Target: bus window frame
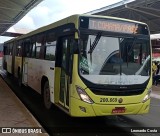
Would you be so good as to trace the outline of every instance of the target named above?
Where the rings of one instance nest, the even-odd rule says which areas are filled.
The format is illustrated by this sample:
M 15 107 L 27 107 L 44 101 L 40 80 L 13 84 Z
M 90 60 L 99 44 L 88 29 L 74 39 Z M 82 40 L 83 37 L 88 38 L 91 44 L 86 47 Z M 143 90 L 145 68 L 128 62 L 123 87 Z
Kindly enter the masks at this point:
M 22 57 L 23 55 L 23 40 L 18 40 L 20 41 L 16 41 L 16 51 L 15 56 L 18 57 Z M 19 47 L 20 47 L 20 48 L 19 49 Z
M 56 52 L 56 64 L 57 62 L 61 65 L 58 66 L 61 67 L 70 78 L 70 81 L 68 82 L 72 83 L 72 79 L 73 65 L 74 48 L 75 45 L 76 47 L 77 43 L 76 45 L 76 40 L 74 34 L 69 34 L 71 35 L 66 35 L 58 38 L 58 43 L 57 45 L 61 44 L 60 45 L 62 46 L 58 46 L 56 50 L 57 50 Z M 67 64 L 66 62 L 66 69 L 63 68 L 62 63 L 62 57 L 64 56 L 60 55 L 57 55 L 58 53 L 62 54 L 63 53 L 62 49 L 63 43 L 63 39 L 67 39 L 69 42 L 70 43 L 67 42 L 68 45 L 69 43 L 69 46 L 67 45 L 67 52 L 68 52 L 66 56 L 67 59 L 66 60 Z M 73 40 L 73 45 L 71 45 L 71 40 Z M 72 51 L 70 46 L 74 46 L 72 48 Z M 70 62 L 69 59 L 69 58 L 71 58 Z
M 56 34 L 56 30 L 49 30 L 47 31 L 46 32 L 46 36 L 44 42 L 44 48 L 43 46 L 44 50 L 44 60 L 56 61 L 56 57 L 57 43 L 58 43 L 57 40 L 58 42 Z M 49 47 L 52 46 L 55 48 L 55 51 L 53 55 L 54 55 L 54 59 L 47 59 L 46 56 L 47 51 L 46 53 L 47 50 L 47 47 Z M 47 43 L 50 43 L 48 42 L 53 42 L 53 45 L 47 45 Z
M 44 52 L 45 40 L 46 36 L 45 32 L 41 33 L 40 33 L 35 36 L 35 58 L 38 59 L 44 59 Z M 39 53 L 38 55 L 40 56 L 37 56 L 37 49 L 40 48 Z M 40 41 L 40 42 L 37 41 L 41 40 Z M 39 40 L 39 38 L 40 38 L 40 39 Z
M 23 39 L 24 43 L 24 57 L 31 58 L 32 49 L 31 38 L 30 37 L 26 39 Z M 26 50 L 30 51 L 28 52 L 26 52 Z M 28 48 L 29 49 L 27 49 L 27 48 Z

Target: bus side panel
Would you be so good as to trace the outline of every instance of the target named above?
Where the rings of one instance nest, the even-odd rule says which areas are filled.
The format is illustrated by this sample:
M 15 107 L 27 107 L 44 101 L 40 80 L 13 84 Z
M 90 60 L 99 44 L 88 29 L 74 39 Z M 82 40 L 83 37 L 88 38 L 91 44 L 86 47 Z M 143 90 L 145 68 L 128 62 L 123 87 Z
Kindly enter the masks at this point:
M 54 85 L 54 99 L 55 103 L 58 103 L 59 101 L 59 99 L 60 95 L 59 97 L 60 91 L 60 82 L 61 68 L 59 67 L 55 67 L 55 72 Z
M 7 71 L 12 74 L 12 56 L 11 55 L 7 55 Z
M 4 55 L 3 62 L 4 60 L 4 64 L 2 65 L 4 65 L 4 69 L 11 74 L 12 72 L 12 56 L 10 55 Z
M 54 102 L 54 76 L 55 62 L 53 61 L 43 60 L 31 58 L 24 58 L 23 69 L 24 71 L 25 65 L 26 62 L 27 64 L 27 73 L 25 73 L 23 72 L 23 77 L 22 80 L 26 75 L 24 75 L 25 74 L 27 74 L 27 84 L 29 86 L 39 93 L 41 94 L 41 83 L 42 77 L 46 77 L 47 78 L 49 82 L 50 90 L 51 102 Z

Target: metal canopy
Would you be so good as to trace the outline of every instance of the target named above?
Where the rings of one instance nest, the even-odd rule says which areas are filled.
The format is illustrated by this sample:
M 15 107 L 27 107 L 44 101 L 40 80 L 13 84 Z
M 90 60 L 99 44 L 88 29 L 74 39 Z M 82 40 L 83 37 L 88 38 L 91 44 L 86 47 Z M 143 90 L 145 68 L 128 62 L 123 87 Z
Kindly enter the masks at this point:
M 151 33 L 151 34 L 160 33 L 160 0 L 124 0 L 122 1 L 117 3 L 106 7 L 99 9 L 86 13 L 89 14 L 102 15 L 111 16 L 123 18 L 130 19 L 138 21 L 147 23 L 149 26 Z
M 0 3 L 0 36 L 5 35 L 5 32 L 12 26 L 16 23 L 23 17 L 34 7 L 42 1 L 43 0 L 1 0 Z

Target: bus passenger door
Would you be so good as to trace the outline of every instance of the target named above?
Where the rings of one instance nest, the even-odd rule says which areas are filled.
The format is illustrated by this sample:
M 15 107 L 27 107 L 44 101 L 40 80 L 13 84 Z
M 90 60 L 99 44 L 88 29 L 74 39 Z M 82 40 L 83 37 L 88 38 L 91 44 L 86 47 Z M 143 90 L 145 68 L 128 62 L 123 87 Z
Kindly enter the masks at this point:
M 71 44 L 73 40 L 72 41 L 71 37 L 65 37 L 61 39 L 61 50 L 62 48 L 61 52 L 62 56 L 61 57 L 61 69 L 60 84 L 60 90 L 59 99 L 59 103 L 66 108 L 69 109 L 69 82 L 70 80 L 69 67 L 71 67 L 72 57 L 71 48 Z

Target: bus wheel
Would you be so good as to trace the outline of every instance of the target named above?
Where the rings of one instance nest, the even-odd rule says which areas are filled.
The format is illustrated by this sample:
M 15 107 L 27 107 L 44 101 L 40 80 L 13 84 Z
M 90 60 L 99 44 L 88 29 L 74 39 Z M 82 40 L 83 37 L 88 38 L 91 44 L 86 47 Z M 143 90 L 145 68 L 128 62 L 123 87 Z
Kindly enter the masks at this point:
M 43 96 L 44 104 L 46 108 L 46 109 L 50 109 L 52 105 L 51 101 L 50 100 L 50 94 L 49 83 L 47 80 L 44 84 L 43 92 Z

